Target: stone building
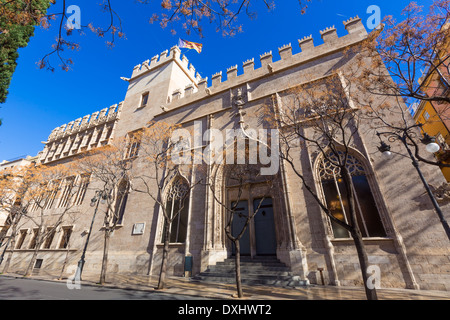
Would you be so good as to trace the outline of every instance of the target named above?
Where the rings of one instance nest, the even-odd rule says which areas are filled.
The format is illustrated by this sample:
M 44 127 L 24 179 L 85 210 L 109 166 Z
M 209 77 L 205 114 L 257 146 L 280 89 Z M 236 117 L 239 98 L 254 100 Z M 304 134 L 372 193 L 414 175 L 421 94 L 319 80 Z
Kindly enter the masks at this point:
M 343 22 L 349 34 L 339 37 L 334 26 L 320 32 L 324 43 L 316 46 L 311 35 L 298 41 L 301 52 L 294 54 L 290 43 L 279 48 L 280 60 L 274 61 L 271 51 L 260 55 L 260 66 L 256 67 L 254 59 L 246 60 L 240 73 L 237 65 L 227 69 L 225 80 L 221 71 L 213 75 L 209 84 L 207 78 L 201 78 L 192 65 L 176 46 L 135 67 L 128 81 L 129 85 L 123 102 L 55 129 L 49 137 L 44 149 L 38 156 L 42 164 L 73 161 L 75 155 L 109 143 L 112 139 L 125 136 L 145 126 L 149 120 L 180 124 L 187 129 L 201 123 L 202 133 L 211 128 L 222 130 L 239 128 L 243 118 L 246 125 L 257 129 L 260 109 L 275 98 L 284 104 L 289 98 L 288 90 L 308 80 L 307 75 L 314 75 L 315 80 L 327 77 L 338 68 L 355 63 L 352 56 L 344 55 L 345 49 L 358 44 L 368 35 L 358 17 Z M 363 236 L 370 262 L 381 269 L 381 287 L 412 288 L 450 290 L 450 246 L 431 204 L 418 180 L 409 160 L 400 156 L 388 162 L 383 159 L 369 130 L 360 130 L 354 144 L 354 151 L 350 160 L 356 176 L 363 178 L 361 188 L 368 190 L 375 219 L 369 221 Z M 253 221 L 243 242 L 243 253 L 253 258 L 264 255 L 274 256 L 302 281 L 320 284 L 320 269 L 327 284 L 349 286 L 362 284 L 356 251 L 352 240 L 328 220 L 289 167 L 281 164 L 277 176 L 277 188 L 269 191 L 263 187 L 250 185 L 244 191 L 245 201 L 239 204 L 244 212 L 252 211 L 257 200 L 265 197 L 264 207 L 266 214 L 263 219 Z M 223 230 L 223 213 L 206 186 L 199 185 L 190 191 L 188 207 L 179 225 L 179 236 L 170 243 L 169 273 L 180 277 L 184 274 L 186 257 L 191 257 L 193 275 L 200 273 L 230 257 L 234 251 Z M 140 275 L 157 275 L 161 258 L 163 222 L 160 208 L 147 198 L 129 190 L 122 222 L 112 235 L 109 254 L 108 276 L 133 274 Z M 80 258 L 94 210 L 90 205 L 94 193 L 96 181 L 85 180 L 75 198 L 78 220 L 62 224 L 49 247 L 39 250 L 40 271 L 58 275 L 67 256 L 69 265 L 76 265 Z M 324 193 L 323 181 L 331 181 L 318 153 L 301 149 L 297 161 L 309 180 L 316 183 L 318 193 Z M 103 249 L 102 220 L 95 220 L 86 256 L 85 273 L 99 274 Z M 15 248 L 11 269 L 22 271 L 32 253 L 25 238 L 22 248 Z M 424 166 L 423 171 L 431 183 L 442 184 L 443 176 Z M 231 186 L 224 186 L 228 201 L 233 201 L 234 191 Z M 69 232 L 70 238 L 69 245 L 64 240 Z M 449 209 L 445 206 L 446 216 L 450 219 Z M 370 123 L 361 123 L 365 127 L 370 129 Z M 241 98 L 243 105 L 235 103 Z M 81 175 L 75 179 L 87 179 Z
M 2 190 L 1 201 L 4 205 L 0 207 L 0 246 L 4 240 L 4 236 L 7 233 L 10 226 L 10 222 L 8 218 L 10 212 L 9 210 L 16 200 L 17 196 L 15 192 L 11 190 L 8 191 Z M 14 168 L 18 168 L 27 166 L 37 161 L 37 157 L 25 156 L 27 157 L 21 157 L 7 161 L 8 160 L 3 160 L 0 164 L 0 172 Z

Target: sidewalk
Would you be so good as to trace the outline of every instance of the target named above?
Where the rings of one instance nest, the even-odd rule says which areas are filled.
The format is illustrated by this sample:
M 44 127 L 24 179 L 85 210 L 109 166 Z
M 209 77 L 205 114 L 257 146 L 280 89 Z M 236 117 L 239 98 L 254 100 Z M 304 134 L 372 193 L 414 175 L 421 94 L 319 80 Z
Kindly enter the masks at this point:
M 362 300 L 366 300 L 364 289 L 357 287 L 342 287 L 313 285 L 306 287 L 287 288 L 266 286 L 251 286 L 243 285 L 244 296 L 243 300 Z M 192 280 L 188 278 L 174 277 L 168 277 L 166 283 L 166 289 L 160 292 L 167 294 L 178 294 L 187 295 L 200 298 L 205 297 L 214 299 L 237 300 L 242 300 L 232 297 L 236 292 L 235 285 L 231 284 L 224 284 Z M 418 290 L 382 288 L 377 290 L 379 300 L 450 300 L 450 292 L 444 291 Z M 115 276 L 113 275 L 108 278 L 104 287 L 125 289 L 132 290 L 155 291 L 158 281 L 158 276 Z M 100 286 L 95 282 L 98 282 L 98 275 L 94 276 L 84 275 L 81 285 Z M 34 275 L 30 277 L 31 279 L 66 283 L 67 279 L 59 280 L 49 276 Z M 14 274 L 4 274 L 0 276 L 22 278 L 22 275 Z

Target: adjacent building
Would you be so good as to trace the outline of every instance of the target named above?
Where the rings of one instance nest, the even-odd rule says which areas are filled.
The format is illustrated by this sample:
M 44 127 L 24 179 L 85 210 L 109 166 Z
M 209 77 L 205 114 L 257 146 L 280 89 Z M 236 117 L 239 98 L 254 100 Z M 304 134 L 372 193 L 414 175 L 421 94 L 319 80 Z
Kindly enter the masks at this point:
M 423 132 L 431 136 L 436 138 L 437 143 L 441 146 L 441 150 L 435 156 L 445 163 L 450 164 L 450 103 L 442 101 L 427 101 L 423 100 L 419 104 L 414 114 L 414 120 L 418 123 L 423 124 Z M 437 71 L 430 67 L 419 81 L 421 85 L 421 89 L 430 97 L 445 96 L 450 96 L 450 87 L 448 84 L 450 77 L 448 67 L 448 63 L 444 60 L 450 53 L 450 39 L 441 45 L 443 47 L 436 53 L 436 62 L 439 66 Z M 450 182 L 450 167 L 442 167 L 441 170 L 447 181 Z M 444 27 L 448 28 L 450 24 L 446 24 Z
M 10 190 L 5 195 L 5 190 L 2 190 L 1 200 L 5 203 L 5 207 L 0 206 L 0 245 L 4 240 L 4 236 L 7 233 L 10 226 L 10 212 L 7 207 L 12 205 L 16 202 L 16 198 L 15 192 Z M 36 156 L 35 157 L 29 156 L 21 157 L 9 160 L 9 161 L 5 160 L 0 163 L 0 176 L 3 170 L 7 170 L 13 168 L 17 168 L 24 167 L 30 165 L 38 160 Z

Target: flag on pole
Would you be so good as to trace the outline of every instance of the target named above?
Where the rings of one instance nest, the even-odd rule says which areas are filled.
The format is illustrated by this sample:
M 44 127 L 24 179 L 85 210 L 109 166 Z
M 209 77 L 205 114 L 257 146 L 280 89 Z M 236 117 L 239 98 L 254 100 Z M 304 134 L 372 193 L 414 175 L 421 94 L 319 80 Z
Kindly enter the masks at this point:
M 197 51 L 199 53 L 201 53 L 203 45 L 199 43 L 188 41 L 181 39 L 179 39 L 178 47 L 183 48 L 193 49 Z

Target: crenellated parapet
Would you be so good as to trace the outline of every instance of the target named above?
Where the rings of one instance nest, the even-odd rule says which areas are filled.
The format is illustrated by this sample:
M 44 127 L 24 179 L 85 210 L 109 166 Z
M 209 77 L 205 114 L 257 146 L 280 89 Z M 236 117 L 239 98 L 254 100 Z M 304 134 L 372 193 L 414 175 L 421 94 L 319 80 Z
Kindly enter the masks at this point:
M 113 137 L 113 133 L 115 125 L 120 116 L 123 102 L 113 105 L 109 107 L 77 119 L 54 129 L 51 133 L 42 152 L 40 154 L 40 159 L 41 163 L 45 163 L 56 160 L 82 152 L 94 148 L 108 144 Z
M 201 77 L 196 71 L 195 67 L 191 64 L 189 64 L 189 61 L 185 55 L 181 55 L 181 51 L 178 46 L 173 46 L 170 50 L 166 50 L 150 59 L 145 61 L 141 64 L 135 66 L 133 70 L 131 78 L 129 81 L 136 79 L 147 73 L 157 69 L 166 64 L 173 61 L 177 63 L 191 80 L 193 83 L 197 84 Z
M 293 48 L 291 43 L 278 47 L 279 60 L 275 61 L 271 50 L 260 55 L 259 60 L 260 64 L 260 68 L 255 68 L 255 59 L 253 58 L 247 60 L 242 63 L 242 68 L 243 72 L 240 75 L 238 65 L 234 65 L 226 69 L 226 80 L 222 77 L 222 70 L 212 75 L 210 86 L 208 86 L 208 78 L 197 78 L 197 91 L 188 90 L 180 88 L 174 91 L 168 100 L 168 104 L 174 104 L 181 105 L 187 98 L 194 101 L 196 97 L 200 99 L 206 95 L 210 95 L 220 91 L 237 85 L 241 82 L 245 82 L 260 77 L 289 68 L 296 64 L 306 63 L 308 61 L 315 58 L 344 48 L 355 43 L 360 42 L 367 37 L 367 32 L 360 18 L 357 16 L 343 22 L 347 34 L 343 36 L 339 36 L 335 26 L 328 27 L 319 31 L 323 43 L 318 45 L 314 44 L 313 35 L 306 36 L 298 40 L 300 52 L 293 54 Z M 178 106 L 168 106 L 168 110 Z M 163 59 L 168 59 L 166 55 Z

